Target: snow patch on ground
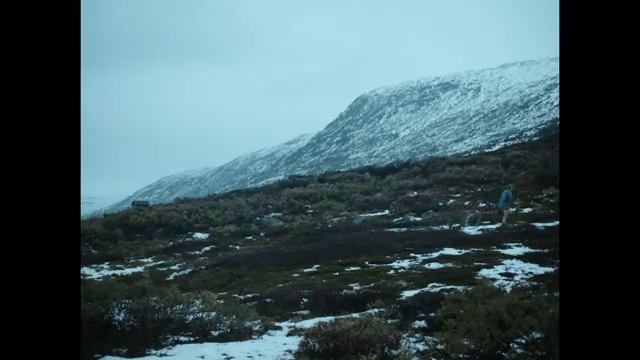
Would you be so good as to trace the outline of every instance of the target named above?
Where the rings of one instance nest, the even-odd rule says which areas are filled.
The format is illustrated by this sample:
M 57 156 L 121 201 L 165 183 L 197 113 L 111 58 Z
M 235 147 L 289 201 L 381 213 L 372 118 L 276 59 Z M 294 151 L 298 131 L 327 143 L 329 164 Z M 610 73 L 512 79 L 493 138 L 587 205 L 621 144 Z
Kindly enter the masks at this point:
M 535 227 L 541 230 L 542 230 L 548 227 L 558 226 L 559 225 L 559 221 L 552 221 L 554 222 L 538 223 L 532 223 Z
M 191 235 L 193 239 L 198 240 L 205 240 L 209 238 L 209 234 L 205 233 L 196 232 Z
M 506 255 L 517 256 L 522 255 L 526 253 L 537 252 L 544 252 L 549 250 L 536 249 L 532 249 L 519 243 L 509 243 L 503 245 L 507 246 L 507 249 L 495 249 L 495 251 L 499 252 Z
M 496 224 L 485 225 L 471 226 L 466 226 L 461 229 L 461 231 L 469 235 L 480 235 L 484 233 L 485 231 L 494 230 L 502 226 L 501 222 Z
M 387 215 L 391 212 L 388 210 L 383 210 L 385 211 L 375 213 L 361 214 L 359 216 L 365 217 L 380 216 Z
M 528 284 L 528 279 L 536 275 L 552 272 L 556 269 L 553 268 L 540 266 L 532 263 L 528 263 L 515 259 L 510 259 L 508 260 L 503 260 L 502 263 L 491 268 L 483 269 L 478 272 L 477 276 L 480 278 L 486 278 L 491 280 L 496 287 L 500 287 L 509 292 L 516 286 L 524 285 Z M 509 274 L 509 276 L 505 276 L 505 274 Z
M 126 267 L 123 265 L 114 265 L 109 262 L 102 264 L 87 266 L 81 268 L 81 277 L 94 280 L 101 281 L 103 278 L 111 276 L 124 276 L 144 271 L 148 267 L 164 263 L 163 261 L 149 262 L 148 259 L 142 259 L 143 265 L 132 267 Z
M 186 269 L 176 272 L 173 273 L 166 278 L 168 280 L 173 280 L 175 277 L 185 275 L 193 271 L 193 269 Z
M 305 269 L 303 269 L 303 272 L 315 272 L 319 269 L 320 265 L 314 265 L 313 267 Z
M 439 269 L 447 267 L 453 267 L 456 265 L 449 263 L 445 263 L 445 264 L 437 262 L 434 262 L 426 264 L 423 266 L 428 269 Z
M 423 254 L 409 254 L 414 258 L 406 259 L 400 259 L 393 262 L 387 265 L 397 269 L 407 269 L 413 266 L 417 266 L 421 264 L 424 260 L 432 259 L 438 257 L 442 255 L 450 255 L 457 256 L 465 254 L 469 252 L 479 250 L 477 249 L 463 249 L 447 248 L 443 248 L 442 250 L 431 253 Z M 425 265 L 425 267 L 435 269 L 447 266 L 454 266 L 451 264 L 432 263 Z
M 296 328 L 301 329 L 308 329 L 321 322 L 328 322 L 336 319 L 356 317 L 366 314 L 375 314 L 381 310 L 373 309 L 365 312 L 341 316 L 331 316 L 309 319 L 297 322 L 288 321 L 275 324 L 282 328 L 278 330 L 272 330 L 257 339 L 222 343 L 208 343 L 182 344 L 156 351 L 151 355 L 132 359 L 143 360 L 164 360 L 168 359 L 177 360 L 213 360 L 233 358 L 238 359 L 268 359 L 289 360 L 294 358 L 293 354 L 297 349 L 302 336 L 286 336 L 290 331 Z M 125 360 L 130 358 L 108 356 L 100 358 L 104 360 Z
M 195 255 L 199 255 L 204 253 L 216 247 L 213 245 L 202 248 L 201 250 L 189 252 L 191 254 Z
M 459 286 L 447 285 L 440 283 L 430 283 L 427 287 L 419 289 L 411 290 L 406 290 L 401 293 L 401 299 L 405 299 L 413 296 L 421 292 L 439 292 L 445 290 L 463 290 L 467 288 L 467 286 Z

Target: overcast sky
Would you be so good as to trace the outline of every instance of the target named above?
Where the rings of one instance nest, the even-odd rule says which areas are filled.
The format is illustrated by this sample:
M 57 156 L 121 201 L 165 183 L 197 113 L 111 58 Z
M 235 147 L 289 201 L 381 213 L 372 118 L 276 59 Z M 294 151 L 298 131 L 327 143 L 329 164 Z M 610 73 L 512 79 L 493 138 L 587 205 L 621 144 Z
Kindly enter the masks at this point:
M 86 196 L 125 196 L 163 176 L 189 169 L 223 164 L 242 154 L 284 142 L 300 134 L 321 130 L 362 93 L 375 88 L 421 77 L 495 66 L 508 62 L 559 56 L 559 6 L 557 0 L 393 0 L 382 1 L 364 0 L 270 0 L 81 0 L 81 23 L 81 168 L 82 194 Z

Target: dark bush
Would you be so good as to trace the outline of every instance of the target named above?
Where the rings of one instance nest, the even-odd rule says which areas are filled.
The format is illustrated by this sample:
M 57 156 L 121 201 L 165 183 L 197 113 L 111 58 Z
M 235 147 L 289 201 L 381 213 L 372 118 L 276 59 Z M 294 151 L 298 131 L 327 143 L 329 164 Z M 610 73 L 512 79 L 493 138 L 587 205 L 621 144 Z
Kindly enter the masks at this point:
M 304 294 L 302 290 L 276 288 L 265 292 L 256 303 L 256 309 L 259 314 L 265 316 L 286 318 L 292 312 L 301 310 L 303 302 Z
M 558 322 L 559 310 L 557 297 L 539 290 L 529 289 L 518 289 L 508 293 L 487 284 L 474 287 L 467 293 L 447 295 L 436 318 L 436 335 L 447 353 L 472 359 L 491 359 L 502 358 L 517 359 L 558 359 Z
M 542 161 L 540 168 L 539 168 L 533 172 L 533 176 L 540 186 L 547 187 L 551 187 L 551 186 L 559 188 L 559 157 L 551 157 Z
M 201 341 L 226 341 L 245 340 L 257 333 L 262 333 L 271 323 L 258 315 L 253 309 L 234 300 L 226 300 L 222 303 L 217 301 L 217 296 L 207 292 L 193 294 L 181 293 L 174 287 L 159 288 L 153 285 L 149 279 L 143 278 L 129 284 L 111 280 L 84 283 L 82 287 L 81 308 L 81 353 L 83 359 L 91 359 L 96 354 L 110 354 L 132 356 L 141 356 L 151 349 L 171 345 L 173 337 L 188 336 Z
M 444 299 L 444 295 L 442 293 L 434 292 L 422 292 L 401 301 L 394 308 L 395 317 L 400 320 L 400 326 L 404 329 L 408 329 L 415 320 L 421 315 L 428 315 L 437 311 L 440 307 Z
M 385 286 L 374 286 L 374 287 L 362 289 L 358 291 L 350 292 L 345 292 L 342 290 L 322 288 L 314 289 L 309 296 L 307 308 L 315 314 L 338 314 L 344 312 L 361 312 L 369 309 L 371 304 L 378 302 L 393 302 L 397 296 L 397 290 L 391 287 Z
M 371 316 L 364 316 L 354 319 L 340 319 L 330 322 L 321 322 L 307 331 L 296 354 L 296 359 L 356 359 L 360 358 L 389 359 L 397 358 L 392 354 L 400 347 L 401 332 L 382 319 Z

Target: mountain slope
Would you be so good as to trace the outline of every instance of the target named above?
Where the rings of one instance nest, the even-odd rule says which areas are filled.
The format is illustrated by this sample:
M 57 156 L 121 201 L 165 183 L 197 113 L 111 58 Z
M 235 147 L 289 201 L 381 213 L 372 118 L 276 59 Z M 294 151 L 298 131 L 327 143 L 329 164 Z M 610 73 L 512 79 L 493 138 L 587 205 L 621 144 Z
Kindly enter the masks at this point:
M 351 168 L 365 164 L 381 164 L 400 159 L 418 158 L 427 155 L 445 155 L 487 148 L 511 138 L 531 137 L 539 129 L 559 117 L 559 83 L 558 58 L 539 61 L 522 62 L 504 65 L 497 68 L 460 73 L 442 77 L 428 78 L 374 90 L 359 97 L 335 120 L 297 152 L 281 161 L 285 173 L 314 172 Z
M 511 145 L 494 152 L 440 157 L 307 176 L 258 188 L 123 212 L 80 222 L 82 358 L 89 360 L 100 354 L 112 360 L 148 355 L 140 359 L 179 359 L 214 358 L 293 359 L 303 337 L 319 332 L 307 328 L 319 321 L 330 321 L 337 315 L 373 313 L 392 328 L 362 325 L 387 339 L 391 332 L 402 331 L 412 358 L 449 359 L 452 353 L 431 353 L 429 349 L 447 348 L 447 339 L 457 340 L 456 336 L 434 337 L 453 313 L 464 315 L 453 329 L 468 329 L 469 338 L 485 341 L 487 313 L 495 320 L 507 303 L 518 316 L 510 319 L 508 324 L 492 321 L 489 325 L 498 342 L 507 349 L 542 349 L 536 339 L 549 339 L 557 346 L 557 308 L 559 296 L 559 228 L 560 224 L 559 135 L 555 134 L 533 141 Z M 501 225 L 502 216 L 494 208 L 507 181 L 514 186 L 513 211 L 506 226 Z M 340 331 L 353 349 L 373 349 L 358 332 Z M 446 294 L 455 292 L 467 299 L 452 298 L 465 312 L 452 311 L 444 300 Z M 534 352 L 528 359 L 556 359 L 544 353 Z M 276 213 L 283 224 L 261 221 Z M 537 294 L 544 294 L 546 301 L 529 302 Z M 512 293 L 494 298 L 498 288 Z M 325 336 L 330 345 L 340 337 Z M 484 358 L 505 358 L 499 352 Z
M 110 211 L 120 210 L 128 206 L 132 200 L 149 200 L 155 203 L 169 202 L 177 197 L 200 197 L 208 194 L 257 185 L 292 174 L 310 174 L 402 160 L 496 149 L 508 143 L 524 141 L 534 138 L 541 129 L 558 126 L 559 110 L 559 58 L 547 59 L 506 64 L 495 68 L 463 72 L 444 76 L 426 78 L 377 89 L 361 95 L 343 112 L 323 130 L 315 134 L 303 135 L 284 144 L 242 156 L 220 167 L 173 175 L 162 179 L 138 191 L 126 199 L 106 209 Z
M 222 166 L 197 170 L 188 171 L 165 177 L 139 190 L 130 196 L 112 206 L 106 208 L 106 212 L 120 210 L 126 207 L 134 200 L 148 200 L 154 203 L 164 203 L 180 197 L 203 197 L 214 192 L 222 192 L 244 187 L 255 186 L 278 180 L 277 176 L 270 176 L 275 161 L 297 150 L 307 142 L 315 134 L 303 134 L 283 144 L 251 153 L 237 158 Z

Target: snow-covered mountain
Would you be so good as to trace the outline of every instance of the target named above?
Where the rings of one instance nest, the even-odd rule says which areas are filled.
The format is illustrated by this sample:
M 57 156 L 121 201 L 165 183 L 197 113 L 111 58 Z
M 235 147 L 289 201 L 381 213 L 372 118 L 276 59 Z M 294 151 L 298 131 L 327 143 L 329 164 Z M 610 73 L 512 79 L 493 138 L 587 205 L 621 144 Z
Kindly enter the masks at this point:
M 283 144 L 253 152 L 239 157 L 224 165 L 217 167 L 192 170 L 165 177 L 137 191 L 125 199 L 105 209 L 106 213 L 126 208 L 134 200 L 147 200 L 153 203 L 166 203 L 176 198 L 195 197 L 204 197 L 211 193 L 229 191 L 235 189 L 260 185 L 279 180 L 283 176 L 267 176 L 274 167 L 276 161 L 296 151 L 312 138 L 314 134 L 305 134 L 297 137 Z
M 318 133 L 303 135 L 281 145 L 250 153 L 219 167 L 186 172 L 162 178 L 104 210 L 110 212 L 125 208 L 134 200 L 148 200 L 154 203 L 169 202 L 178 197 L 200 197 L 215 193 L 264 184 L 292 174 L 307 174 L 430 156 L 493 150 L 510 143 L 535 138 L 539 131 L 550 126 L 559 126 L 559 57 L 540 60 L 511 63 L 494 68 L 462 72 L 444 76 L 425 78 L 367 92 L 356 99 L 333 121 Z

